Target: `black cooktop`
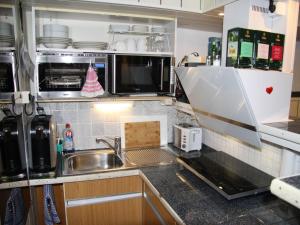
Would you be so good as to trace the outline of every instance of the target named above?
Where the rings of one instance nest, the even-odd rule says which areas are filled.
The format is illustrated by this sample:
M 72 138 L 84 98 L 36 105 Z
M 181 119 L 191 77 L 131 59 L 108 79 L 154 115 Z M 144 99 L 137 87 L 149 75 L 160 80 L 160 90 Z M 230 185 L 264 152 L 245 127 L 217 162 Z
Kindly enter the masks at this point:
M 219 151 L 215 151 L 210 148 L 206 146 L 203 146 L 200 156 L 195 158 L 191 158 L 179 157 L 178 161 L 185 167 L 195 174 L 229 200 L 250 195 L 252 195 L 266 191 L 268 191 L 273 177 L 241 161 L 223 152 Z
M 300 134 L 300 120 L 296 120 L 296 121 L 277 122 L 273 123 L 267 123 L 263 125 L 265 125 L 276 128 L 287 131 L 292 132 L 298 134 Z

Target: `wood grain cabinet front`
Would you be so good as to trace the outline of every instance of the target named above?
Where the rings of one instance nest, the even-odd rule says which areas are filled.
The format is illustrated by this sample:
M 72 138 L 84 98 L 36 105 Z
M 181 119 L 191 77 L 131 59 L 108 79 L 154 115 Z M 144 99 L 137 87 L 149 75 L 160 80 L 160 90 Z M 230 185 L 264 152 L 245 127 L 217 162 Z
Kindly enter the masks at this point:
M 36 224 L 41 225 L 45 225 L 44 214 L 44 193 L 43 186 L 37 186 L 32 188 L 33 198 L 34 200 L 33 209 L 35 213 L 35 220 Z M 60 225 L 66 225 L 65 211 L 64 198 L 63 184 L 54 184 L 56 185 L 52 185 L 53 190 L 53 194 L 57 212 L 60 219 Z
M 128 177 L 124 177 L 89 181 L 69 183 L 65 183 L 66 214 L 68 225 L 142 225 L 142 179 L 138 176 L 130 176 Z
M 175 225 L 177 224 L 175 219 L 174 218 L 165 207 L 161 202 L 157 196 L 153 193 L 146 183 L 144 185 L 144 189 L 143 210 L 143 225 L 166 225 L 164 224 L 171 225 Z

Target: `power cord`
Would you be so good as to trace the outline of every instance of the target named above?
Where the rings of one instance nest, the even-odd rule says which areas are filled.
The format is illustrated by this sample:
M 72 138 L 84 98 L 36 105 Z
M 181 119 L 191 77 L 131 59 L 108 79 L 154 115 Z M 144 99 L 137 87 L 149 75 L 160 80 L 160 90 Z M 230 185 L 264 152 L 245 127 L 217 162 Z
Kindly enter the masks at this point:
M 29 95 L 29 102 L 31 103 L 27 104 L 24 104 L 24 111 L 27 116 L 29 116 L 33 115 L 33 114 L 35 110 L 35 96 L 34 96 L 30 94 Z M 29 106 L 31 105 L 31 112 L 28 113 L 27 108 Z M 39 104 L 37 103 L 36 103 L 37 105 Z

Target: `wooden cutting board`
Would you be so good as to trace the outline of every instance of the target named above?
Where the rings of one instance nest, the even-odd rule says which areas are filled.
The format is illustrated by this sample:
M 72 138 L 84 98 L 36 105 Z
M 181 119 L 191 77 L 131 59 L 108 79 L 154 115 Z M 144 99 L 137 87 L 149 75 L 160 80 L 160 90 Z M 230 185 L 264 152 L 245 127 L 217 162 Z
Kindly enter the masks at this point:
M 125 148 L 130 148 L 151 147 L 156 147 L 160 146 L 160 122 L 158 121 L 150 121 L 146 122 L 132 122 L 126 123 L 124 124 L 125 134 Z

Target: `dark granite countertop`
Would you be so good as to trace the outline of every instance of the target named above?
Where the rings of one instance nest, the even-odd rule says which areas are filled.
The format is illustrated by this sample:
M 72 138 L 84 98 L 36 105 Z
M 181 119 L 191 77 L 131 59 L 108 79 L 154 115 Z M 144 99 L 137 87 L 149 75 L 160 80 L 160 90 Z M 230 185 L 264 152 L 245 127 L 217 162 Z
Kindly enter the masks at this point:
M 293 225 L 300 224 L 300 210 L 277 198 L 269 192 L 253 196 L 241 198 L 233 200 L 227 200 L 213 189 L 193 174 L 181 166 L 177 164 L 168 166 L 143 168 L 141 170 L 160 194 L 168 203 L 171 207 L 187 225 L 212 225 L 216 224 L 223 225 L 240 225 L 265 224 L 280 225 L 289 224 Z
M 300 189 L 300 175 L 296 175 L 298 176 L 293 176 L 282 179 L 280 179 L 284 182 L 285 182 L 290 185 L 296 187 L 294 188 Z
M 300 120 L 296 120 L 294 121 L 278 122 L 270 123 L 266 123 L 265 125 L 276 128 L 281 130 L 288 131 L 293 133 L 300 134 Z

